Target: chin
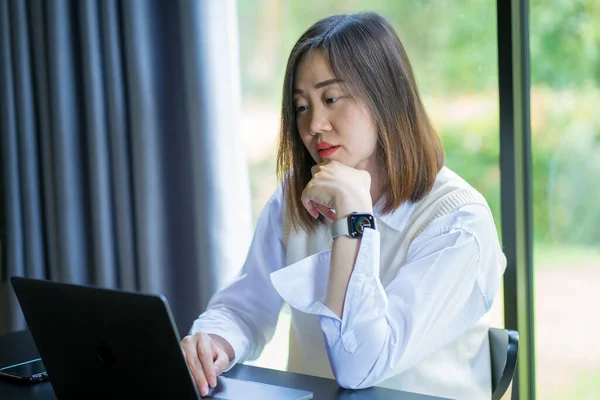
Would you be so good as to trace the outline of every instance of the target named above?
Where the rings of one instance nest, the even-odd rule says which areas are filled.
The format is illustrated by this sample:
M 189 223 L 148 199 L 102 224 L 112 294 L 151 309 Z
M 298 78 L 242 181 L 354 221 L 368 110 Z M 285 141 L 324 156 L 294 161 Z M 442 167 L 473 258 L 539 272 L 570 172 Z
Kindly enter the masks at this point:
M 341 159 L 337 158 L 329 158 L 324 161 L 335 161 L 347 166 L 351 166 L 352 165 L 348 163 Z

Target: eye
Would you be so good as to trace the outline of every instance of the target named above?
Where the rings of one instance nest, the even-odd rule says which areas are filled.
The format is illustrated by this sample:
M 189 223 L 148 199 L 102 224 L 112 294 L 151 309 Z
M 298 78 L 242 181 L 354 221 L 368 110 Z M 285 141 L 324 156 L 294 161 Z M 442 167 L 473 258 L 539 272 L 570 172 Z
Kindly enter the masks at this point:
M 304 112 L 305 111 L 308 109 L 308 106 L 304 105 L 300 106 L 296 106 L 295 110 L 297 114 L 300 113 Z
M 325 101 L 326 104 L 332 104 L 336 102 L 339 98 L 340 97 L 329 97 L 331 98 L 327 98 Z

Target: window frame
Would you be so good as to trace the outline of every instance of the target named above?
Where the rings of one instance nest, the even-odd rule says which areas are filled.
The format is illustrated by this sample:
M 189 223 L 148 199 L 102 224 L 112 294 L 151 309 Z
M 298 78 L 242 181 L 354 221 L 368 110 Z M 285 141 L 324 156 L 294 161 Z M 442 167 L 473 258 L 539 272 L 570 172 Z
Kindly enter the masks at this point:
M 512 390 L 512 399 L 535 399 L 534 303 L 533 282 L 533 231 L 531 139 L 530 108 L 529 0 L 497 0 L 497 28 L 499 96 L 500 114 L 500 155 L 502 242 L 507 260 L 507 265 L 504 277 L 504 315 L 506 328 L 517 330 L 519 334 L 519 357 Z

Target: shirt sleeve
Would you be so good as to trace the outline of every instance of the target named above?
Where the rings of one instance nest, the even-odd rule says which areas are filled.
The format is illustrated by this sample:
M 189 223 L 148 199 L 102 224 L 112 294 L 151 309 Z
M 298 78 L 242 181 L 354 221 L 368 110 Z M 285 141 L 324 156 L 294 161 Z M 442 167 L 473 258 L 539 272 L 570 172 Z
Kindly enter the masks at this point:
M 313 297 L 288 290 L 281 282 L 287 268 L 272 274 L 272 280 L 284 299 L 299 310 L 319 315 L 331 366 L 337 381 L 342 387 L 363 388 L 372 386 L 415 365 L 426 357 L 449 344 L 477 322 L 491 307 L 504 269 L 505 259 L 501 253 L 494 225 L 488 210 L 478 205 L 468 205 L 448 215 L 435 220 L 411 243 L 406 260 L 393 280 L 384 289 L 379 278 L 380 262 L 380 233 L 373 230 L 365 230 L 353 272 L 347 290 L 342 319 L 338 317 L 321 302 L 324 297 L 324 289 L 313 291 Z M 300 277 L 300 270 L 316 271 L 315 265 L 319 260 L 330 256 L 330 250 L 300 261 L 291 271 Z
M 259 218 L 253 239 L 244 265 L 234 281 L 213 295 L 206 309 L 193 323 L 189 333 L 193 334 L 203 332 L 221 336 L 231 344 L 234 350 L 235 358 L 229 362 L 227 370 L 231 369 L 236 363 L 257 358 L 266 344 L 273 336 L 282 303 L 282 299 L 273 287 L 269 277 L 270 273 L 284 265 L 283 224 L 283 195 L 281 186 L 272 196 L 265 206 Z

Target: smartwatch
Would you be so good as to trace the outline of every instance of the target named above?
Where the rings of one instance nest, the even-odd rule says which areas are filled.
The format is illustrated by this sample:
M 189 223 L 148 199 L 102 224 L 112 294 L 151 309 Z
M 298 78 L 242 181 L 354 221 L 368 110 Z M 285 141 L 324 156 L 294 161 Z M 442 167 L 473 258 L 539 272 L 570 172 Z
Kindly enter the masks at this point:
M 376 229 L 375 220 L 374 215 L 367 213 L 361 213 L 353 212 L 346 217 L 336 221 L 331 226 L 332 238 L 334 239 L 339 236 L 348 236 L 352 238 L 362 238 L 365 227 L 366 228 Z

